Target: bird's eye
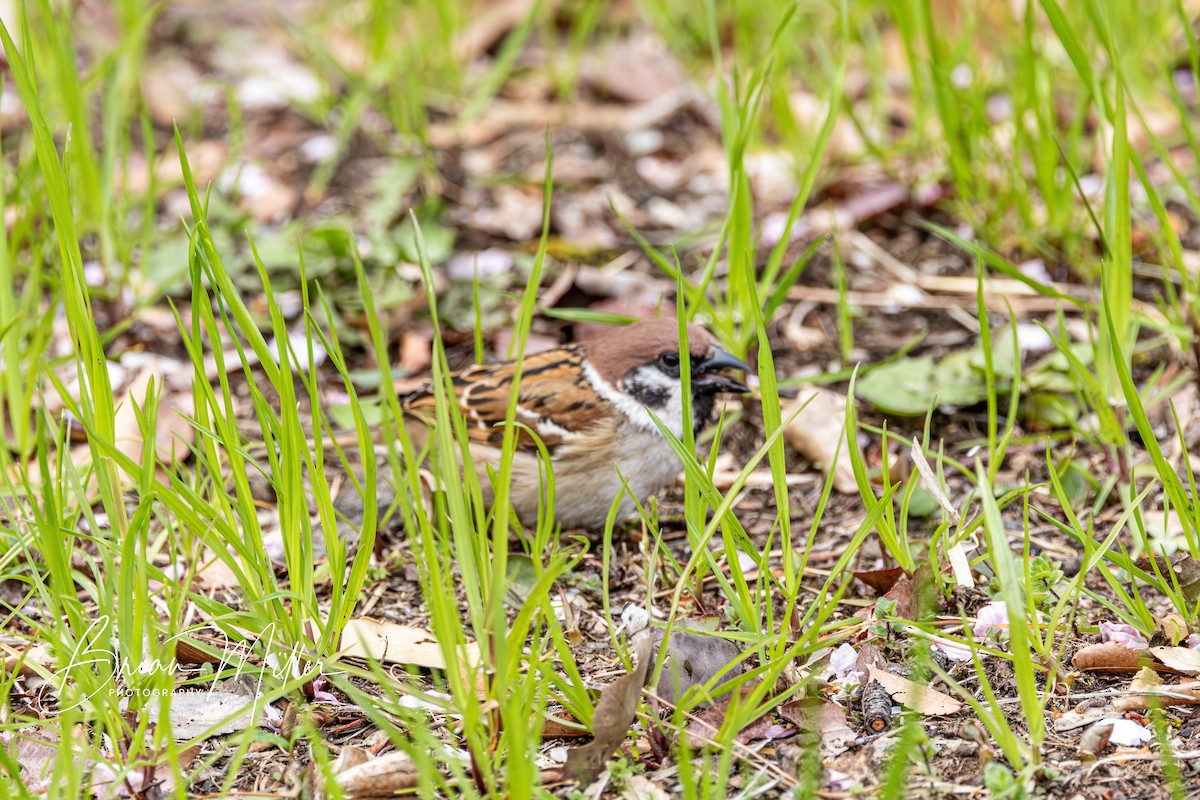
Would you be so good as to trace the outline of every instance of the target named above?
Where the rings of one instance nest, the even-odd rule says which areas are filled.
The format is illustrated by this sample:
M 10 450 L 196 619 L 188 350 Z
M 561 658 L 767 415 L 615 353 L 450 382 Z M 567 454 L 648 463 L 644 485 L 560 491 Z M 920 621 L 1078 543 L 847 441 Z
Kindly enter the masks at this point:
M 668 352 L 662 354 L 659 359 L 661 364 L 666 367 L 672 369 L 678 368 L 680 361 L 678 353 Z

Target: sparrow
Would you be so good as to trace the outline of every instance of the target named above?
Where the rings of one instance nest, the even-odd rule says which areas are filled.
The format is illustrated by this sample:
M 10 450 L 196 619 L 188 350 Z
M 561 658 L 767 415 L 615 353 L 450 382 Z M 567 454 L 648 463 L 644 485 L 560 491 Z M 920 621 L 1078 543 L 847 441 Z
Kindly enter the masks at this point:
M 624 479 L 629 491 L 620 501 L 619 521 L 634 516 L 637 504 L 669 485 L 681 469 L 681 462 L 651 417 L 651 411 L 678 440 L 683 438 L 683 396 L 677 319 L 662 318 L 615 329 L 609 336 L 525 356 L 521 364 L 515 420 L 534 432 L 547 451 L 554 478 L 556 520 L 563 528 L 602 528 Z M 453 376 L 454 394 L 467 426 L 470 454 L 489 505 L 492 499 L 487 467 L 499 472 L 504 420 L 518 361 L 512 360 L 469 367 Z M 687 327 L 693 426 L 696 433 L 711 420 L 718 393 L 747 393 L 747 386 L 723 373 L 750 369 L 745 363 L 719 347 L 715 337 L 698 324 Z M 510 503 L 524 525 L 534 525 L 545 492 L 541 453 L 529 432 L 519 429 L 509 488 Z M 403 398 L 402 409 L 425 426 L 436 425 L 435 398 L 430 386 Z

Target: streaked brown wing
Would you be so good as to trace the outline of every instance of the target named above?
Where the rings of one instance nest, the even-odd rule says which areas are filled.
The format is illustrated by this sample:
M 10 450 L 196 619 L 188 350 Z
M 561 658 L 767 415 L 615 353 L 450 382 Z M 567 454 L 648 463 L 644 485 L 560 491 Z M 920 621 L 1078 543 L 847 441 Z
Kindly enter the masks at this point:
M 599 426 L 615 426 L 612 410 L 590 385 L 582 366 L 582 350 L 576 347 L 566 347 L 536 354 L 525 358 L 520 383 L 515 420 L 535 431 L 549 450 L 568 443 L 578 435 Z M 472 440 L 498 446 L 503 440 L 503 428 L 496 425 L 504 422 L 516 363 L 509 361 L 472 367 L 454 376 L 454 388 Z M 430 424 L 435 422 L 435 397 L 429 388 L 409 396 L 404 403 L 404 410 Z M 534 440 L 523 430 L 517 440 L 522 449 L 535 449 Z

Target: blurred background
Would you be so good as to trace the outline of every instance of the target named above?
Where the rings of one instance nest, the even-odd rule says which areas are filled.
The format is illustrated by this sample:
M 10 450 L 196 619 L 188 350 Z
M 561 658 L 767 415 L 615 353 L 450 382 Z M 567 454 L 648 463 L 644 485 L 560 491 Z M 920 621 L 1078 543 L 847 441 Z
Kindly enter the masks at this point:
M 416 213 L 445 293 L 444 322 L 460 332 L 474 327 L 471 277 L 479 270 L 480 318 L 489 335 L 502 332 L 514 309 L 505 292 L 523 282 L 540 229 L 547 130 L 555 150 L 546 307 L 586 307 L 640 317 L 675 283 L 637 247 L 633 230 L 657 247 L 675 246 L 685 270 L 696 274 L 717 243 L 780 271 L 822 233 L 864 230 L 892 256 L 931 274 L 960 274 L 971 261 L 920 226 L 928 219 L 987 244 L 1038 281 L 1093 280 L 1104 249 L 1092 217 L 1104 214 L 1117 89 L 1123 88 L 1124 129 L 1165 209 L 1157 217 L 1134 181 L 1133 245 L 1152 264 L 1171 254 L 1160 221 L 1169 221 L 1186 249 L 1195 244 L 1196 48 L 1189 2 L 1003 1 L 676 3 L 663 0 L 519 0 L 415 2 L 113 2 L 4 3 L 3 19 L 15 38 L 31 44 L 50 130 L 71 133 L 67 159 L 90 284 L 114 303 L 98 313 L 124 319 L 187 287 L 186 199 L 171 126 L 178 126 L 199 186 L 209 186 L 209 221 L 228 268 L 256 287 L 250 238 L 280 291 L 295 289 L 298 243 L 310 277 L 321 279 L 337 313 L 353 314 L 356 295 L 346 254 L 328 228 L 348 226 L 356 233 L 381 309 L 392 312 L 403 365 L 419 371 L 427 357 L 416 278 L 409 208 Z M 40 176 L 22 105 L 9 78 L 0 105 L 10 275 L 19 282 L 44 254 L 23 248 L 45 222 Z M 852 258 L 848 278 L 826 243 L 801 282 L 833 287 L 837 272 L 854 287 L 867 263 Z M 796 324 L 830 360 L 851 355 L 831 330 L 803 317 Z M 534 331 L 553 338 L 559 324 L 542 320 Z

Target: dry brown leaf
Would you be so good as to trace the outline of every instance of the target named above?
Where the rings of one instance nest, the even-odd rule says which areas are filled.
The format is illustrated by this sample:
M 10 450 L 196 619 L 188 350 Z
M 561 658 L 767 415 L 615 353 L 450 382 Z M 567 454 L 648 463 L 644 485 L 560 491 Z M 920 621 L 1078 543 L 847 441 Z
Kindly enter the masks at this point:
M 655 33 L 646 28 L 635 28 L 629 35 L 594 48 L 589 48 L 581 64 L 581 79 L 607 95 L 626 102 L 638 104 L 651 101 L 677 88 L 687 81 L 686 72 L 665 42 Z
M 348 745 L 343 747 L 337 758 L 332 765 L 332 772 L 336 775 L 340 774 L 352 768 L 365 763 L 371 759 L 371 754 L 366 750 L 360 747 L 351 745 Z
M 856 571 L 853 572 L 854 577 L 867 585 L 881 595 L 891 590 L 901 578 L 906 577 L 903 568 L 895 567 L 883 569 Z
M 799 408 L 803 408 L 784 431 L 785 440 L 806 459 L 825 468 L 837 461 L 833 479 L 833 487 L 842 494 L 858 494 L 848 447 L 843 432 L 846 419 L 846 399 L 844 395 L 824 387 L 806 386 L 801 388 L 796 398 L 785 403 L 782 410 L 783 417 L 787 418 Z
M 1108 745 L 1114 727 L 1112 720 L 1102 720 L 1092 724 L 1082 735 L 1077 750 L 1077 755 L 1082 763 L 1088 763 L 1095 761 Z
M 1200 673 L 1200 650 L 1176 646 L 1172 647 L 1160 646 L 1150 648 L 1151 653 L 1166 666 L 1186 675 L 1195 675 Z
M 229 154 L 227 146 L 222 140 L 208 139 L 198 142 L 189 144 L 187 150 L 188 162 L 197 186 L 215 181 L 224 168 Z M 172 186 L 184 183 L 181 164 L 177 155 L 164 155 L 155 164 L 156 179 L 161 184 Z M 134 183 L 135 178 L 131 176 L 130 183 Z
M 536 192 L 509 185 L 496 186 L 490 197 L 492 203 L 485 207 L 476 209 L 471 216 L 472 226 L 479 230 L 505 237 L 516 242 L 525 242 L 533 238 L 541 227 L 542 207 L 542 198 L 540 186 Z
M 0 642 L 0 648 L 9 653 L 4 662 L 4 673 L 9 674 L 19 669 L 19 674 L 25 677 L 32 677 L 45 674 L 54 667 L 54 660 L 48 645 L 43 643 L 30 646 L 21 650 L 17 650 Z
M 554 712 L 558 718 L 548 717 L 542 719 L 541 739 L 576 738 L 591 735 L 590 731 L 582 727 L 569 712 L 562 710 Z M 574 721 L 575 725 L 567 724 Z
M 855 666 L 855 671 L 864 676 L 869 675 L 869 670 L 873 667 L 882 669 L 886 667 L 886 661 L 878 649 L 872 643 L 868 642 L 858 646 L 858 655 Z
M 207 591 L 239 587 L 241 584 L 233 570 L 225 561 L 218 557 L 207 549 L 202 557 L 202 565 L 197 571 L 195 582 L 197 588 Z
M 499 0 L 481 5 L 468 24 L 459 33 L 452 44 L 452 50 L 458 63 L 468 63 L 481 57 L 497 42 L 529 16 L 535 5 L 535 0 Z
M 1129 687 L 1130 691 L 1139 691 L 1156 690 L 1165 682 L 1158 674 L 1148 667 L 1142 667 L 1134 677 Z M 1114 707 L 1122 712 L 1147 708 L 1148 699 L 1145 695 L 1131 695 L 1116 698 L 1113 703 Z
M 130 383 L 114 416 L 115 444 L 120 451 L 135 461 L 141 463 L 144 440 L 134 405 L 145 414 L 148 402 L 153 402 L 163 385 L 164 375 L 161 363 L 157 359 L 146 364 Z M 168 465 L 189 455 L 188 447 L 194 440 L 194 430 L 185 417 L 191 414 L 191 395 L 159 396 L 155 429 L 155 450 L 159 460 Z M 152 387 L 155 394 L 149 394 Z
M 185 58 L 173 54 L 169 57 L 157 57 L 150 61 L 143 70 L 139 70 L 141 89 L 141 96 L 152 119 L 160 125 L 169 126 L 176 122 L 190 118 L 192 111 L 218 96 L 217 92 L 198 67 Z
M 732 695 L 728 695 L 691 717 L 686 726 L 686 733 L 689 745 L 698 748 L 712 741 L 723 725 L 732 702 Z M 747 742 L 764 737 L 765 732 L 772 724 L 771 714 L 767 712 L 744 724 L 737 734 L 738 741 Z M 757 680 L 739 687 L 738 695 L 743 699 L 760 684 Z
M 406 331 L 401 338 L 399 349 L 399 366 L 410 374 L 423 372 L 428 369 L 432 361 L 432 341 L 429 336 L 412 331 Z
M 902 619 L 914 619 L 916 612 L 916 589 L 912 579 L 907 576 L 901 576 L 882 597 L 896 602 L 895 617 Z M 873 622 L 876 618 L 874 605 L 858 610 L 856 615 L 869 622 Z M 914 577 L 919 577 L 920 573 L 914 573 Z
M 1143 667 L 1132 680 L 1129 689 L 1133 694 L 1116 698 L 1112 704 L 1121 712 L 1147 709 L 1152 703 L 1163 705 L 1200 705 L 1200 682 L 1192 681 L 1174 685 L 1165 685 L 1162 677 L 1149 667 Z M 1153 692 L 1153 695 L 1139 694 L 1137 692 Z
M 641 775 L 634 775 L 625 779 L 625 788 L 621 796 L 625 800 L 667 800 L 671 797 L 660 785 Z
M 1168 564 L 1164 558 L 1155 556 L 1153 562 L 1150 556 L 1144 556 L 1135 562 L 1135 566 L 1144 571 L 1153 574 L 1156 568 L 1166 579 L 1171 580 L 1169 572 L 1174 572 L 1175 580 L 1177 580 L 1182 594 L 1189 603 L 1196 603 L 1200 598 L 1200 559 L 1185 554 L 1174 557 Z
M 869 667 L 870 677 L 880 683 L 895 700 L 918 713 L 929 716 L 942 716 L 956 713 L 964 706 L 961 702 L 952 697 L 925 685 L 919 684 L 876 667 Z
M 373 798 L 390 797 L 417 787 L 420 775 L 408 754 L 402 751 L 394 751 L 378 757 L 361 760 L 362 750 L 347 758 L 345 763 L 350 764 L 337 772 L 335 763 L 335 780 L 344 793 L 351 798 Z M 355 750 L 359 748 L 345 748 Z
M 387 663 L 403 664 L 433 669 L 447 669 L 447 663 L 441 645 L 430 631 L 388 622 L 382 622 L 367 618 L 358 618 L 349 620 L 343 632 L 341 657 L 371 658 Z M 476 664 L 479 658 L 478 644 L 469 643 L 462 646 L 460 656 L 467 664 Z
M 564 780 L 577 780 L 582 786 L 590 785 L 602 771 L 606 762 L 624 740 L 635 717 L 637 706 L 653 656 L 656 641 L 652 635 L 641 635 L 637 644 L 637 660 L 633 670 L 605 688 L 597 704 L 593 718 L 594 740 L 587 745 L 570 750 L 563 771 Z
M 818 698 L 805 698 L 784 703 L 779 709 L 779 715 L 785 720 L 816 737 L 820 747 L 822 757 L 830 757 L 842 754 L 858 736 L 848 725 L 844 709 L 831 701 Z
M 26 781 L 28 787 L 36 791 L 37 786 L 49 778 L 58 753 L 59 739 L 57 732 L 47 728 L 35 728 L 37 729 L 14 732 L 16 761 L 20 765 L 22 779 Z M 9 737 L 1 737 L 0 741 L 9 751 L 14 752 Z
M 153 770 L 139 769 L 133 770 L 120 777 L 116 770 L 103 763 L 98 764 L 91 774 L 91 791 L 99 798 L 143 798 L 149 796 L 168 796 L 176 787 L 176 772 L 186 773 L 201 750 L 201 745 L 194 745 L 176 753 L 177 758 L 169 758 L 164 750 L 155 757 Z
M 1074 668 L 1094 672 L 1133 672 L 1138 670 L 1145 659 L 1143 652 L 1128 647 L 1118 642 L 1111 641 L 1102 643 L 1088 645 L 1076 652 L 1073 658 Z
M 1169 642 L 1175 645 L 1187 638 L 1190 632 L 1186 619 L 1178 613 L 1170 613 L 1163 617 L 1155 619 L 1156 629 L 1163 632 Z
M 229 655 L 223 652 L 223 647 L 215 648 L 218 652 L 214 654 L 203 649 L 187 636 L 179 636 L 175 641 L 175 660 L 180 664 L 187 665 L 216 664 L 223 663 Z

